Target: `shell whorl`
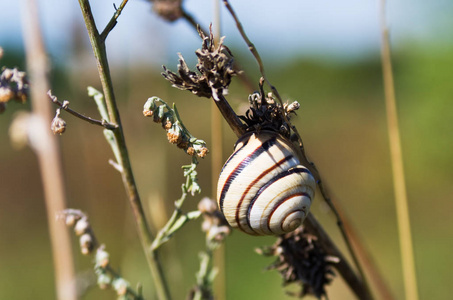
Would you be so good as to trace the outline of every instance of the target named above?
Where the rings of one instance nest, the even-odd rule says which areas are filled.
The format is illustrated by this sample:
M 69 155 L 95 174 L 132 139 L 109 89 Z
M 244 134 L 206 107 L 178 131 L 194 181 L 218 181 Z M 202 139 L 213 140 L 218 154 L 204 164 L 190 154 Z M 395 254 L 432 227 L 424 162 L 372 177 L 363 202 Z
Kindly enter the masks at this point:
M 249 234 L 256 235 L 277 235 L 295 230 L 303 221 L 309 212 L 311 202 L 314 196 L 315 181 L 309 170 L 300 164 L 296 151 L 291 142 L 277 133 L 269 131 L 262 131 L 258 133 L 247 134 L 238 141 L 234 152 L 226 162 L 219 177 L 217 192 L 217 198 L 219 206 L 229 224 Z

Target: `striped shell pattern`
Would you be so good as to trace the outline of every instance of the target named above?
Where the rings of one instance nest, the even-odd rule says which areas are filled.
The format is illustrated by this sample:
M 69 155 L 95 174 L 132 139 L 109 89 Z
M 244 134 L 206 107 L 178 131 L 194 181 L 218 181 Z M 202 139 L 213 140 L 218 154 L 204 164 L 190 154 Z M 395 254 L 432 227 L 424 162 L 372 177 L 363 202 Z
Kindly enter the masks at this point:
M 313 177 L 309 170 L 300 164 L 295 148 L 291 142 L 277 133 L 270 131 L 261 131 L 258 133 L 253 133 L 245 135 L 237 142 L 235 150 L 225 164 L 219 178 L 217 190 L 217 198 L 219 206 L 226 219 L 230 225 L 252 235 L 278 235 L 293 231 L 301 224 L 309 212 L 316 185 Z

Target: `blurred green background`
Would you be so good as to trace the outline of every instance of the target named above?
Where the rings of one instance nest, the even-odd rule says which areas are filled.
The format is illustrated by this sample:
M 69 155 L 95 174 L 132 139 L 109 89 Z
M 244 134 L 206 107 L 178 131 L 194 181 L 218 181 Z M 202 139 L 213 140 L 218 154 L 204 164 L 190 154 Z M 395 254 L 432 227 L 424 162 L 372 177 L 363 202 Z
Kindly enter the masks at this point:
M 265 56 L 268 76 L 284 98 L 299 101 L 302 106 L 294 122 L 302 136 L 309 156 L 316 164 L 332 192 L 358 232 L 396 298 L 403 299 L 404 295 L 396 221 L 379 52 L 375 50 L 363 55 L 343 59 L 325 54 L 281 56 L 277 54 Z M 452 122 L 453 118 L 453 46 L 442 39 L 428 43 L 410 42 L 400 45 L 393 51 L 394 73 L 411 220 L 420 299 L 448 299 L 453 293 L 450 274 L 453 264 L 450 255 L 453 244 L 452 228 L 453 190 L 451 186 L 453 158 Z M 133 167 L 141 196 L 154 227 L 161 227 L 173 210 L 173 201 L 179 198 L 183 178 L 180 166 L 190 163 L 190 157 L 166 141 L 165 131 L 149 119 L 142 117 L 142 106 L 149 96 L 158 96 L 166 101 L 176 103 L 185 124 L 194 135 L 210 144 L 210 104 L 208 100 L 174 89 L 160 76 L 161 67 L 127 62 L 112 65 L 112 74 Z M 0 299 L 53 299 L 54 295 L 52 260 L 40 177 L 36 157 L 30 149 L 14 150 L 10 143 L 8 128 L 16 112 L 30 109 L 29 104 L 11 103 L 0 118 Z M 132 284 L 143 283 L 145 296 L 152 300 L 153 289 L 120 178 L 107 161 L 113 156 L 99 128 L 63 113 L 68 126 L 65 134 L 60 137 L 69 206 L 87 212 L 100 243 L 105 243 L 113 264 Z M 287 299 L 280 276 L 274 271 L 263 271 L 274 260 L 254 254 L 254 247 L 273 244 L 273 237 L 250 237 L 235 231 L 225 243 L 226 299 Z M 96 107 L 86 94 L 86 86 L 100 87 L 94 60 L 83 36 L 84 45 L 73 43 L 72 52 L 66 54 L 66 59 L 54 58 L 51 75 L 54 95 L 70 100 L 72 109 L 97 118 Z M 199 264 L 198 253 L 204 249 L 204 234 L 200 231 L 201 221 L 190 223 L 161 249 L 163 263 L 175 299 L 183 299 L 194 283 Z M 185 210 L 192 210 L 203 196 L 212 196 L 210 155 L 199 163 L 198 172 L 203 193 L 186 201 Z M 318 196 L 312 207 L 312 211 L 341 248 L 345 249 L 332 215 Z M 1 66 L 25 68 L 23 48 L 2 44 L 5 53 Z M 238 42 L 231 49 L 248 74 L 257 82 L 259 77 L 254 60 Z M 234 80 L 228 98 L 234 108 L 243 112 L 248 93 L 238 80 Z M 327 291 L 331 299 L 352 299 L 352 294 L 338 275 Z M 80 255 L 74 238 L 76 266 L 81 278 L 93 279 L 91 272 L 91 258 Z M 93 285 L 82 299 L 115 299 L 114 291 L 101 291 Z M 224 159 L 230 155 L 236 138 L 224 122 Z M 170 54 L 171 62 L 159 62 L 175 70 L 177 56 Z M 73 39 L 85 33 L 77 27 Z M 192 52 L 184 55 L 194 66 Z M 199 43 L 194 35 L 187 38 Z M 83 68 L 76 65 L 83 60 Z

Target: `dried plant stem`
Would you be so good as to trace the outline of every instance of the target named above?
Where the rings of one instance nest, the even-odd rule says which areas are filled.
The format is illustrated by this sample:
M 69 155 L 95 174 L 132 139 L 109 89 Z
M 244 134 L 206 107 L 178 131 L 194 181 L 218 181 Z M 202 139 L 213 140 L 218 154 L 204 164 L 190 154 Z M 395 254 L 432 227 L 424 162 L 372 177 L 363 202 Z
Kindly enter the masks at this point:
M 331 241 L 329 237 L 322 227 L 315 218 L 313 214 L 309 214 L 306 219 L 304 223 L 304 227 L 307 231 L 315 235 L 320 243 L 329 255 L 335 256 L 339 258 L 339 262 L 335 266 L 335 267 L 357 297 L 358 299 L 362 300 L 373 299 L 367 287 L 361 278 L 357 276 L 345 258 L 338 249 L 335 244 Z
M 381 0 L 381 30 L 382 35 L 381 56 L 383 75 L 387 120 L 389 139 L 395 198 L 398 225 L 400 242 L 400 247 L 406 299 L 418 300 L 418 292 L 413 250 L 407 197 L 404 172 L 400 137 L 397 113 L 390 51 L 388 29 L 386 25 L 385 0 Z
M 241 121 L 229 104 L 227 100 L 226 100 L 224 96 L 219 94 L 218 97 L 219 97 L 219 101 L 214 101 L 218 108 L 221 113 L 234 133 L 239 137 L 243 135 L 246 131 L 246 127 Z
M 359 274 L 363 281 L 363 284 L 369 295 L 371 295 L 371 291 L 362 266 L 359 261 L 354 248 L 352 244 L 352 240 L 349 235 L 351 234 L 349 230 L 353 230 L 351 223 L 348 221 L 343 213 L 341 213 L 341 208 L 338 204 L 338 201 L 336 201 L 338 208 L 334 206 L 332 199 L 328 193 L 327 189 L 324 185 L 321 177 L 317 169 L 314 164 L 309 161 L 302 146 L 301 148 L 302 158 L 302 163 L 306 164 L 314 176 L 317 183 L 322 196 L 333 212 L 337 220 L 337 225 L 339 228 L 346 245 L 354 263 L 358 270 Z M 365 253 L 365 249 L 360 242 L 356 238 L 356 249 L 358 248 L 361 253 Z M 379 274 L 376 270 L 372 270 L 373 275 Z M 345 224 L 346 222 L 349 226 L 347 231 Z M 378 282 L 384 282 L 382 279 Z M 372 267 L 372 264 L 367 266 Z M 364 254 L 363 254 L 363 256 L 369 256 Z
M 211 147 L 212 151 L 211 158 L 212 156 L 211 175 L 212 198 L 216 200 L 217 183 L 219 174 L 220 174 L 223 163 L 223 141 L 222 118 L 215 101 L 211 101 Z M 215 282 L 214 287 L 216 299 L 221 300 L 226 300 L 226 285 L 225 262 L 225 249 L 224 245 L 220 245 L 216 251 L 212 251 L 207 250 L 206 260 L 212 259 L 212 252 L 214 257 L 213 259 L 218 271 Z M 213 11 L 214 18 L 215 42 L 217 46 L 220 41 L 221 29 L 220 0 L 213 0 L 214 12 Z M 212 264 L 206 263 L 206 270 L 205 274 L 210 274 L 212 268 Z
M 170 294 L 157 253 L 150 248 L 153 237 L 145 216 L 133 175 L 126 145 L 120 118 L 114 95 L 113 86 L 109 70 L 105 44 L 106 33 L 103 38 L 97 30 L 91 8 L 88 0 L 79 0 L 80 5 L 97 63 L 99 73 L 109 117 L 109 122 L 118 125 L 117 129 L 112 130 L 117 142 L 120 161 L 117 162 L 121 167 L 122 180 L 126 190 L 136 223 L 140 239 L 148 264 L 153 276 L 156 289 L 159 299 L 171 299 Z M 123 1 L 124 4 L 128 1 Z
M 56 137 L 51 134 L 50 130 L 43 130 L 42 135 L 42 146 L 35 149 L 38 159 L 43 185 L 48 222 L 55 273 L 56 295 L 57 299 L 76 300 L 77 296 L 71 239 L 68 229 L 59 225 L 55 220 L 56 213 L 66 208 L 66 198 L 65 194 L 61 161 L 61 155 L 57 142 Z M 39 23 L 38 14 L 39 10 L 35 0 L 23 1 L 23 26 L 28 70 L 31 81 L 31 96 L 33 113 L 40 117 L 43 123 L 48 124 L 52 118 L 51 107 L 46 97 L 46 93 L 50 86 L 48 78 L 48 63 Z

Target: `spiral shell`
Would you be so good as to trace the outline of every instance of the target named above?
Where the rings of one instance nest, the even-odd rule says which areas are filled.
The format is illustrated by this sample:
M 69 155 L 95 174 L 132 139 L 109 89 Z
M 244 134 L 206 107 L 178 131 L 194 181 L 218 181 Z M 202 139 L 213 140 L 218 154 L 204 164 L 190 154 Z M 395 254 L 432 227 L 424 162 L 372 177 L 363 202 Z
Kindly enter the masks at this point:
M 293 231 L 302 224 L 309 211 L 316 187 L 314 178 L 308 169 L 301 165 L 297 156 L 297 151 L 291 142 L 277 133 L 270 131 L 260 131 L 243 136 L 236 144 L 235 151 L 229 158 L 223 167 L 219 178 L 217 190 L 217 198 L 219 206 L 229 224 L 251 235 L 278 235 Z

